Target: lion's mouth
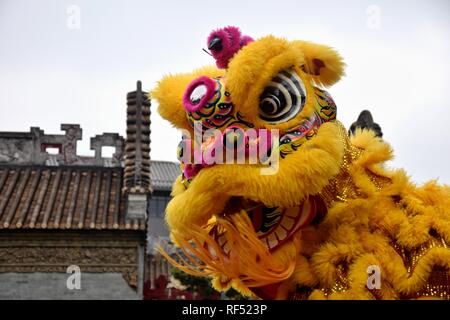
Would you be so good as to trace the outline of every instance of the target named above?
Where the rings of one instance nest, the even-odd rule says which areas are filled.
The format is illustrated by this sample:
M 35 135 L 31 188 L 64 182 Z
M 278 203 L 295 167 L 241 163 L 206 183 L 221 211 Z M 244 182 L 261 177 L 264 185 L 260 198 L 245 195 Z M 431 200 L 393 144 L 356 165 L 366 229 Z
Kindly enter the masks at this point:
M 266 246 L 269 251 L 273 251 L 288 241 L 298 231 L 308 225 L 315 218 L 317 210 L 317 200 L 314 198 L 307 198 L 300 206 L 287 208 L 275 207 L 267 207 L 260 203 L 241 199 L 231 198 L 224 214 L 226 219 L 226 212 L 229 207 L 235 207 L 240 205 L 248 215 L 252 223 L 255 232 L 259 240 Z M 219 245 L 225 254 L 230 254 L 230 246 L 226 231 L 219 230 L 215 225 L 210 231 L 210 234 Z

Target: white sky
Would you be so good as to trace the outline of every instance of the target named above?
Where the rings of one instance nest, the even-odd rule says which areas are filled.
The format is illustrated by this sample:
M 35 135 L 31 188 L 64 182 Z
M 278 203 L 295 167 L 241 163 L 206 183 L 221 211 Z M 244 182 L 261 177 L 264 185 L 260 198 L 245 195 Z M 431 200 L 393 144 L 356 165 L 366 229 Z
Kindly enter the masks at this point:
M 391 167 L 404 167 L 417 183 L 438 177 L 442 183 L 450 184 L 450 99 L 448 94 L 450 79 L 450 1 L 301 1 L 297 0 L 207 1 L 130 1 L 0 0 L 0 131 L 28 131 L 30 126 L 39 126 L 47 133 L 59 133 L 60 123 L 79 123 L 83 129 L 83 140 L 79 145 L 79 154 L 93 154 L 89 149 L 89 138 L 103 132 L 118 132 L 125 136 L 126 92 L 134 90 L 136 80 L 142 80 L 144 89 L 149 90 L 163 74 L 187 71 L 214 62 L 202 49 L 211 29 L 228 25 L 238 25 L 244 33 L 256 38 L 269 34 L 295 39 L 309 40 L 334 46 L 343 56 L 348 66 L 345 78 L 329 90 L 338 106 L 338 118 L 348 127 L 365 107 L 370 109 L 384 132 L 384 138 L 392 144 L 396 155 Z M 174 160 L 180 134 L 157 115 L 154 103 L 152 118 L 152 159 Z M 67 11 L 71 4 L 80 8 L 80 29 L 68 28 L 74 20 Z

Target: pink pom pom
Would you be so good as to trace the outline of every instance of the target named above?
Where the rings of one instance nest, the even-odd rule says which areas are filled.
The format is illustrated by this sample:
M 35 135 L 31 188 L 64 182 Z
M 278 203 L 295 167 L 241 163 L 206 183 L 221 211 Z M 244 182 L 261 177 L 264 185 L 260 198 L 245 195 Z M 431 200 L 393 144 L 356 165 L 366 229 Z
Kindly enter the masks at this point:
M 242 36 L 239 28 L 233 26 L 229 26 L 224 28 L 213 31 L 209 36 L 207 40 L 208 49 L 210 50 L 212 55 L 216 61 L 217 67 L 224 69 L 228 67 L 228 63 L 239 50 L 244 46 L 253 41 L 252 37 L 246 36 Z

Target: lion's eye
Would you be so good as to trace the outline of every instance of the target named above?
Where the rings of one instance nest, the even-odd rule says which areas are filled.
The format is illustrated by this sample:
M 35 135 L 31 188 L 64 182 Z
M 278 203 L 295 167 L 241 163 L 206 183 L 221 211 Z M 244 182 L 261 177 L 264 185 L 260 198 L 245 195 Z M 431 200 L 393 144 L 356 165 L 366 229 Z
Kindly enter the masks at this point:
M 260 97 L 260 118 L 270 123 L 274 124 L 287 121 L 293 118 L 303 109 L 306 98 L 306 91 L 303 82 L 294 70 L 284 70 L 277 74 L 269 83 Z

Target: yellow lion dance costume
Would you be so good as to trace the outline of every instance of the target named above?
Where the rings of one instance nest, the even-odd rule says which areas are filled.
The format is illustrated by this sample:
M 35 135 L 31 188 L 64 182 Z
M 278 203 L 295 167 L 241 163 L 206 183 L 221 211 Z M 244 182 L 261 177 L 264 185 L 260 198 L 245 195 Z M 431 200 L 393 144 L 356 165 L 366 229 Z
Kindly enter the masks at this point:
M 450 186 L 438 186 L 434 181 L 417 188 L 403 171 L 384 168 L 384 162 L 392 158 L 392 148 L 372 131 L 358 129 L 352 137 L 336 118 L 336 107 L 330 95 L 322 89 L 336 83 L 344 74 L 344 64 L 338 53 L 329 47 L 303 41 L 291 41 L 271 36 L 255 40 L 241 34 L 237 28 L 228 27 L 213 32 L 208 39 L 208 47 L 218 67 L 207 67 L 190 73 L 165 76 L 150 95 L 159 102 L 159 113 L 176 127 L 193 136 L 197 127 L 203 132 L 213 128 L 220 133 L 200 142 L 184 137 L 180 150 L 182 174 L 173 185 L 173 198 L 167 206 L 166 217 L 174 243 L 184 252 L 175 258 L 163 253 L 174 265 L 191 274 L 210 277 L 215 288 L 220 291 L 232 287 L 253 298 L 270 299 L 383 299 L 450 298 Z M 246 149 L 244 162 L 230 164 L 192 163 L 183 154 L 196 143 L 200 143 L 202 153 L 214 144 L 216 153 L 224 145 L 216 142 L 229 141 Z M 255 164 L 248 160 L 248 149 L 253 145 L 260 147 L 261 135 L 252 140 L 244 137 L 246 129 L 277 129 L 278 137 L 269 141 L 269 148 L 260 148 L 270 153 L 271 159 L 267 157 Z M 274 154 L 278 159 L 278 167 L 271 173 L 262 170 L 272 164 Z

